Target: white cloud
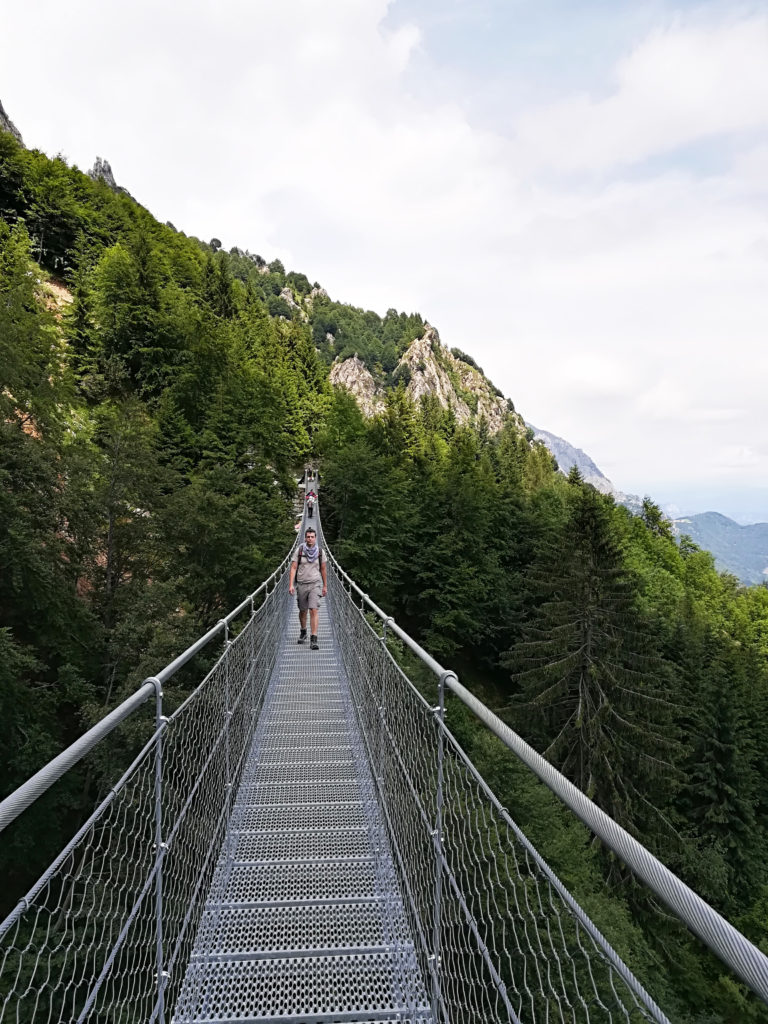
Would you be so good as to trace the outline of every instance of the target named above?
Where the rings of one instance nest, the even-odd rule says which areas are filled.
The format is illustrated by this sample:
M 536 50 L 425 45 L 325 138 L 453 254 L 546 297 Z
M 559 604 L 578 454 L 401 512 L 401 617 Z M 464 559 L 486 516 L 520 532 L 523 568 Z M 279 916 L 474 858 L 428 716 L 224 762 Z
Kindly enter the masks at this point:
M 344 300 L 383 311 L 389 306 L 420 311 L 439 327 L 444 341 L 472 353 L 527 417 L 584 448 L 624 491 L 649 491 L 653 482 L 668 478 L 682 487 L 725 474 L 747 486 L 761 466 L 733 452 L 768 450 L 768 418 L 764 417 L 768 322 L 768 18 L 765 14 L 667 23 L 614 62 L 612 83 L 603 97 L 574 96 L 524 113 L 512 134 L 475 126 L 451 91 L 430 89 L 429 41 L 416 23 L 386 30 L 387 0 L 297 0 L 280 4 L 262 0 L 190 0 L 182 10 L 140 0 L 129 9 L 110 0 L 73 0 L 65 13 L 50 0 L 9 8 L 0 42 L 0 96 L 29 143 L 89 166 L 97 153 L 110 159 L 118 179 L 156 214 L 186 231 L 282 259 Z M 720 149 L 719 172 L 702 175 L 691 162 L 628 175 L 620 168 L 705 138 Z M 34 39 L 37 77 L 17 39 Z M 424 78 L 417 95 L 406 84 Z
M 717 468 L 724 470 L 738 471 L 746 467 L 750 470 L 760 467 L 768 468 L 768 459 L 765 454 L 758 453 L 748 445 L 740 444 L 727 444 L 717 447 L 714 453 L 714 463 Z
M 711 424 L 726 423 L 744 419 L 747 413 L 743 408 L 731 407 L 700 406 L 680 379 L 674 380 L 666 377 L 655 381 L 650 388 L 639 394 L 635 401 L 635 409 L 641 416 L 650 420 L 669 420 L 679 425 L 686 424 Z
M 615 88 L 609 96 L 596 99 L 583 93 L 526 113 L 518 123 L 517 143 L 526 160 L 552 170 L 598 169 L 635 162 L 700 140 L 724 134 L 768 128 L 768 15 L 762 13 L 724 23 L 689 26 L 679 20 L 657 31 L 616 65 Z

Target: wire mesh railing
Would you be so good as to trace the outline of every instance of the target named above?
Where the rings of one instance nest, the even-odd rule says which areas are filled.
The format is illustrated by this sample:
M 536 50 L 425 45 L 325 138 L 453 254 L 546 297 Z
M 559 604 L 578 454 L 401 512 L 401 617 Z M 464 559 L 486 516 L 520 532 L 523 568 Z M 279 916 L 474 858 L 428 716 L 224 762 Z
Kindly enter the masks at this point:
M 668 1022 L 665 1015 L 511 819 L 445 725 L 445 693 L 449 689 L 540 778 L 763 999 L 768 999 L 768 959 L 511 731 L 376 606 L 343 571 L 324 544 L 329 566 L 329 593 L 337 639 L 386 824 L 420 971 L 429 991 L 432 1019 L 440 1024 L 623 1022 Z M 0 830 L 154 694 L 155 733 L 80 830 L 0 927 L 0 1022 L 166 1021 L 177 999 L 229 821 L 234 798 L 289 611 L 286 560 L 255 593 L 81 739 L 0 804 Z M 163 715 L 162 685 L 209 643 L 223 641 L 223 651 L 200 684 L 171 715 Z M 429 705 L 390 655 L 386 642 L 391 630 L 434 672 L 438 683 L 436 706 Z M 244 628 L 230 639 L 230 624 L 247 614 Z
M 390 655 L 385 642 L 388 619 L 379 637 L 366 618 L 366 600 L 357 596 L 352 583 L 331 556 L 329 590 L 334 616 L 343 637 L 341 650 L 388 826 L 423 973 L 429 981 L 435 1021 L 486 1024 L 493 1022 L 667 1022 L 666 1016 L 571 897 L 497 801 L 444 724 L 444 678 L 440 679 L 438 705 L 430 707 Z
M 176 1000 L 230 816 L 231 807 L 287 614 L 286 560 L 263 585 L 183 655 L 152 679 L 128 702 L 130 715 L 151 691 L 156 695 L 156 726 L 154 734 L 116 784 L 37 883 L 0 926 L 0 1022 L 164 1021 Z M 224 641 L 220 656 L 199 685 L 170 716 L 163 715 L 162 685 L 207 643 Z M 0 820 L 5 824 L 64 771 L 48 767 L 0 806 Z M 101 724 L 61 757 L 67 765 L 96 743 L 105 743 L 111 729 Z M 249 618 L 238 634 L 230 639 L 230 624 L 245 613 Z
M 444 700 L 447 687 L 576 813 L 675 913 L 764 1000 L 768 991 L 768 960 L 763 954 L 491 713 L 372 602 L 328 553 L 332 572 L 329 592 L 343 635 L 342 652 L 385 813 L 424 974 L 431 979 L 433 1013 L 437 1021 L 479 1024 L 486 1022 L 668 1021 L 665 1015 L 511 819 L 444 724 Z M 437 675 L 437 705 L 430 706 L 398 666 L 386 647 L 389 628 Z

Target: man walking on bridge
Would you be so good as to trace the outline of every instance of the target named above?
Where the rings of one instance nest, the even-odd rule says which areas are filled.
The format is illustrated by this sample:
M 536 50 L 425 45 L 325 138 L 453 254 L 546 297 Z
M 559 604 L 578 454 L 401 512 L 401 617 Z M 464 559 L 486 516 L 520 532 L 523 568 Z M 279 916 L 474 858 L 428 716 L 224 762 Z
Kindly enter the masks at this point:
M 327 594 L 327 571 L 325 555 L 316 543 L 316 534 L 314 528 L 310 526 L 305 530 L 304 543 L 299 546 L 290 567 L 289 591 L 292 596 L 296 592 L 299 611 L 300 629 L 299 644 L 306 642 L 306 628 L 307 610 L 309 610 L 311 631 L 310 646 L 312 650 L 319 650 L 318 639 L 319 599 Z

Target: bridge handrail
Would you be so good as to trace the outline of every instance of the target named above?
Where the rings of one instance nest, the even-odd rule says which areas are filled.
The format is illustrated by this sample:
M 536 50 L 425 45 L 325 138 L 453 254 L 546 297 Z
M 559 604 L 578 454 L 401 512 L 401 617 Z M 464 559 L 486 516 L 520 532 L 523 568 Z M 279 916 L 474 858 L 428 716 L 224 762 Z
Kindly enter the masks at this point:
M 768 957 L 639 842 L 600 808 L 458 681 L 456 673 L 446 669 L 375 603 L 344 570 L 326 544 L 326 554 L 335 571 L 359 597 L 372 613 L 406 645 L 467 708 L 492 732 L 612 851 L 682 920 L 695 935 L 730 968 L 739 979 L 768 1005 Z
M 11 823 L 118 726 L 135 712 L 151 695 L 162 696 L 162 685 L 223 631 L 228 631 L 229 625 L 248 607 L 252 608 L 256 598 L 285 573 L 296 545 L 295 541 L 278 568 L 238 605 L 181 654 L 154 676 L 148 677 L 134 693 L 101 719 L 97 723 L 13 792 L 0 802 L 0 834 L 4 831 Z

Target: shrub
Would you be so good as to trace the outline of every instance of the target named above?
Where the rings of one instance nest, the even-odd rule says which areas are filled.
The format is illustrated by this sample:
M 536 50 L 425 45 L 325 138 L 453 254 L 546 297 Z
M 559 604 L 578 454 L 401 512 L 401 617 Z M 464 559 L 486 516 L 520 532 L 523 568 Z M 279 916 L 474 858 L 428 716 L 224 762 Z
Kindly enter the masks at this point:
M 480 373 L 484 375 L 482 368 L 477 364 L 473 358 L 458 348 L 453 348 L 450 350 L 454 358 L 474 368 Z

